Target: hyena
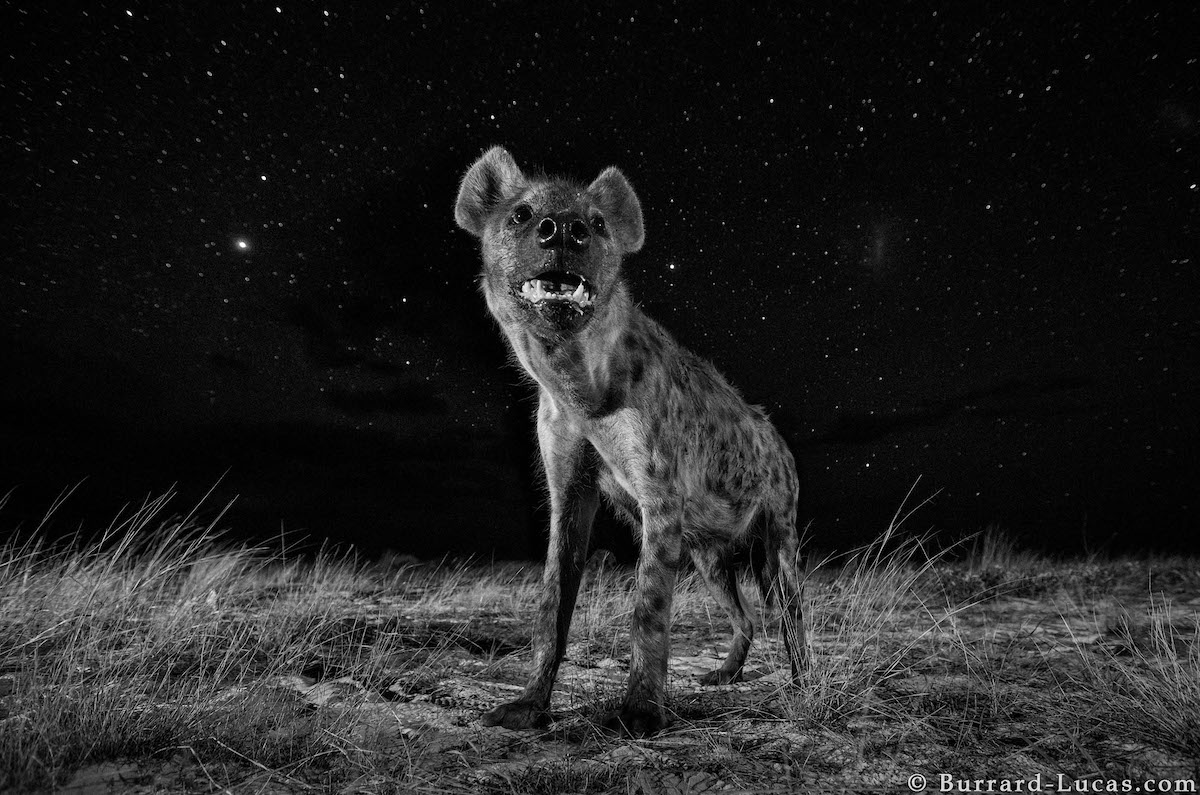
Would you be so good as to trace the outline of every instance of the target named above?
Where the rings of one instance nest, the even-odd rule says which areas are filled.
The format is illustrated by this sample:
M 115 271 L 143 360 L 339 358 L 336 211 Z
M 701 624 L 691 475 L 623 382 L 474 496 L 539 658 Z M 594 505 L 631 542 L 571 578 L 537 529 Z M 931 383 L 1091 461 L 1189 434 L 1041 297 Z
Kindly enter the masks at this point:
M 484 724 L 520 729 L 547 725 L 552 687 L 564 652 L 594 518 L 602 494 L 640 536 L 629 682 L 622 707 L 605 725 L 639 737 L 666 726 L 664 702 L 672 595 L 680 564 L 687 555 L 733 623 L 731 650 L 721 666 L 700 679 L 704 684 L 737 682 L 754 634 L 737 585 L 734 554 L 747 548 L 764 599 L 778 599 L 783 609 L 784 636 L 794 678 L 806 660 L 797 559 L 796 511 L 799 479 L 788 446 L 760 408 L 749 405 L 710 363 L 687 351 L 635 304 L 620 271 L 623 257 L 642 248 L 644 237 L 641 205 L 625 175 L 611 166 L 588 185 L 522 172 L 506 149 L 493 147 L 464 174 L 454 213 L 458 225 L 481 239 L 483 266 L 480 282 L 487 305 L 521 365 L 539 386 L 537 434 L 551 501 L 550 537 L 534 640 L 533 671 L 521 696 L 484 714 Z

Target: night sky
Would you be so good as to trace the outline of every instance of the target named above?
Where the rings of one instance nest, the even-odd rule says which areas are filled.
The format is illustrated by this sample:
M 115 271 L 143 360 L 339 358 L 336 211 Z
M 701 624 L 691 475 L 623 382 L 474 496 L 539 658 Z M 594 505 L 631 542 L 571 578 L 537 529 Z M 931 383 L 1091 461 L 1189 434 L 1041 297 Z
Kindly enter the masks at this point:
M 251 537 L 290 532 L 427 556 L 537 557 L 545 519 L 531 433 L 535 394 L 512 365 L 476 289 L 477 243 L 453 224 L 456 181 L 487 145 L 505 144 L 522 166 L 589 179 L 615 163 L 637 188 L 646 215 L 646 247 L 624 263 L 635 296 L 687 346 L 712 360 L 751 401 L 765 406 L 790 442 L 801 466 L 813 544 L 843 550 L 880 532 L 919 477 L 912 501 L 934 496 L 908 526 L 952 539 L 995 523 L 1030 545 L 1065 551 L 1198 548 L 1200 283 L 1200 16 L 1186 4 L 1076 4 L 1072 11 L 978 3 L 808 6 L 730 4 L 722 15 L 678 3 L 650 11 L 600 3 L 570 6 L 517 3 L 347 4 L 3 3 L 4 203 L 0 279 L 0 492 L 14 490 L 0 514 L 2 528 L 33 527 L 60 490 L 83 481 L 50 527 L 104 527 L 118 508 L 177 485 L 181 512 L 220 479 L 210 509 L 240 494 L 225 523 Z M 627 533 L 604 524 L 601 543 L 628 546 Z

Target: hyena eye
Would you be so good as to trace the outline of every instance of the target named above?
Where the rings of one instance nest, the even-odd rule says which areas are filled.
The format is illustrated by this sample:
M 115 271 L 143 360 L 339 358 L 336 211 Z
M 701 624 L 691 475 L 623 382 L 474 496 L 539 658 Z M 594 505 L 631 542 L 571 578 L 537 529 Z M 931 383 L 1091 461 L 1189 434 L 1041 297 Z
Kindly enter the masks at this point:
M 514 209 L 510 217 L 509 222 L 514 225 L 522 224 L 530 220 L 532 216 L 532 209 L 527 205 L 522 204 Z
M 596 233 L 603 235 L 606 231 L 606 223 L 603 216 L 597 214 L 591 219 L 592 226 Z

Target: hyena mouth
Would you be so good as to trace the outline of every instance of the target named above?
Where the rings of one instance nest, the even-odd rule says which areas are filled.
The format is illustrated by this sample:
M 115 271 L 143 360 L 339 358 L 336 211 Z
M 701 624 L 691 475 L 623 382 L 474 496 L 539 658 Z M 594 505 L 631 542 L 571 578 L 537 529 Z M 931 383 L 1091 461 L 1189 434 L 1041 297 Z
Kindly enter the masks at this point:
M 593 293 L 591 285 L 580 275 L 563 271 L 547 271 L 521 283 L 520 293 L 523 298 L 536 306 L 540 306 L 547 302 L 567 302 L 581 315 L 585 308 L 591 305 Z

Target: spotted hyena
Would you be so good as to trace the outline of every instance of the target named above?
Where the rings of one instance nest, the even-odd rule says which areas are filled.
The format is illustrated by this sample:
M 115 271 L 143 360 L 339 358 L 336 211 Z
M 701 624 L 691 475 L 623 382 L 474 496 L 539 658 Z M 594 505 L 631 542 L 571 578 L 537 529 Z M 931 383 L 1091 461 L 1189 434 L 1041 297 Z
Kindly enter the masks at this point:
M 664 693 L 669 647 L 670 608 L 677 571 L 687 555 L 732 620 L 734 637 L 724 665 L 701 678 L 706 685 L 738 681 L 754 633 L 737 586 L 733 555 L 747 548 L 763 595 L 783 605 L 786 644 L 794 677 L 806 658 L 797 570 L 796 508 L 798 483 L 794 460 L 785 443 L 760 408 L 749 405 L 712 365 L 685 349 L 635 304 L 621 275 L 622 258 L 641 249 L 644 237 L 641 204 L 623 173 L 608 167 L 589 185 L 523 172 L 503 147 L 488 150 L 463 177 L 455 209 L 456 223 L 483 241 L 481 287 L 488 306 L 522 366 L 539 386 L 537 433 L 551 500 L 550 540 L 535 631 L 533 672 L 521 697 L 485 713 L 484 723 L 518 729 L 546 725 L 552 687 L 566 644 L 593 521 L 602 493 L 641 536 L 629 682 L 622 708 L 606 722 L 609 727 L 640 736 L 665 726 Z

